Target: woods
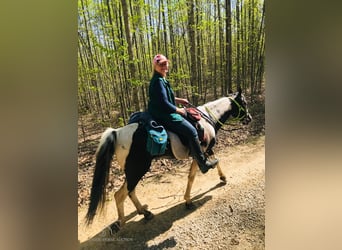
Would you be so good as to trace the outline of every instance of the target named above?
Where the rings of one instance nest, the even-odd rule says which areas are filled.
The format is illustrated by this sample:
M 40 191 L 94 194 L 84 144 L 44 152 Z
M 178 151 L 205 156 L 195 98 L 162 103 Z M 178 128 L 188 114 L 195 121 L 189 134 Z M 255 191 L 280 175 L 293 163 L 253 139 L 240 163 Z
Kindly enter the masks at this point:
M 265 28 L 264 24 L 265 10 L 265 3 L 260 0 L 212 0 L 208 1 L 196 0 L 183 0 L 179 1 L 169 0 L 78 0 L 78 106 L 80 116 L 87 114 L 95 114 L 101 122 L 113 117 L 113 111 L 122 125 L 126 123 L 130 114 L 135 111 L 145 110 L 148 99 L 148 86 L 152 73 L 152 59 L 155 54 L 162 53 L 170 59 L 170 70 L 168 78 L 173 86 L 177 96 L 188 98 L 191 102 L 197 105 L 224 95 L 240 86 L 251 96 L 261 93 L 264 82 L 265 54 Z

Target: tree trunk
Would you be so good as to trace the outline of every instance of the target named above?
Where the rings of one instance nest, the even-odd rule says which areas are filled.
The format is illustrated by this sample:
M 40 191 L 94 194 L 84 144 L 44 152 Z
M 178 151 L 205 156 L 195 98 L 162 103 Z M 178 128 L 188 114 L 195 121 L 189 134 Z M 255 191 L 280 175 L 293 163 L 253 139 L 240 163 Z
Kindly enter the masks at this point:
M 230 0 L 226 0 L 225 2 L 226 6 L 226 45 L 227 65 L 227 78 L 225 91 L 225 95 L 227 95 L 230 91 L 231 93 L 232 85 L 232 55 L 231 30 L 231 2 Z
M 197 74 L 196 51 L 196 40 L 195 35 L 196 37 L 195 28 L 196 30 L 195 19 L 195 13 L 194 15 L 195 9 L 194 2 L 193 0 L 189 0 L 187 1 L 188 7 L 188 26 L 189 38 L 190 58 L 190 68 L 190 82 L 192 87 L 192 91 L 193 99 L 192 101 L 196 106 L 198 102 L 197 78 Z
M 140 105 L 138 93 L 138 89 L 135 82 L 136 80 L 136 67 L 135 69 L 133 50 L 132 40 L 129 23 L 129 17 L 128 8 L 126 0 L 121 0 L 124 22 L 126 39 L 128 48 L 128 64 L 130 72 L 130 78 L 125 80 L 128 80 L 130 86 L 132 87 L 133 91 L 133 97 L 134 107 L 135 111 L 140 110 Z
M 241 31 L 240 12 L 240 2 L 241 1 L 237 0 L 236 7 L 236 32 L 237 36 L 236 41 L 236 66 L 236 78 L 237 89 L 241 88 L 241 53 L 240 49 L 241 43 Z

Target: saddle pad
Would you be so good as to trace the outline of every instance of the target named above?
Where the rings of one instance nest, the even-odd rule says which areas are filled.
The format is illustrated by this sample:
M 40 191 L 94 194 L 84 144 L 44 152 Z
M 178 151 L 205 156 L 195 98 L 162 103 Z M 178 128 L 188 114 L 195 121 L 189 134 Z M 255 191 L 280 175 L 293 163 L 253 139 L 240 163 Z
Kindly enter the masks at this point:
M 183 160 L 187 159 L 189 156 L 189 148 L 184 145 L 181 141 L 178 135 L 170 131 L 167 131 L 171 147 L 172 152 L 176 159 Z

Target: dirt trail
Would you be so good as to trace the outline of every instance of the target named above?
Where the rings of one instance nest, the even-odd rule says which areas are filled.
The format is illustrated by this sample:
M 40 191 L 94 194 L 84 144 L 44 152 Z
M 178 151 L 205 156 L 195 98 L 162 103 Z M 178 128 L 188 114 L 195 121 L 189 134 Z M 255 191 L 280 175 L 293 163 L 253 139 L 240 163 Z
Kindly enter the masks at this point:
M 227 185 L 220 183 L 216 170 L 210 170 L 205 176 L 198 171 L 192 190 L 192 195 L 196 210 L 185 210 L 183 196 L 185 191 L 189 166 L 182 167 L 164 175 L 148 178 L 138 184 L 136 191 L 138 197 L 143 204 L 148 204 L 148 208 L 155 216 L 151 221 L 145 222 L 142 215 L 136 215 L 134 206 L 128 198 L 125 203 L 125 214 L 131 217 L 127 222 L 124 228 L 113 236 L 110 235 L 108 226 L 117 219 L 115 203 L 113 199 L 107 202 L 107 208 L 103 215 L 95 217 L 93 224 L 87 229 L 82 222 L 86 212 L 84 207 L 79 209 L 79 235 L 80 249 L 200 249 L 265 249 L 265 135 L 250 140 L 245 144 L 224 149 L 217 153 L 221 167 L 227 178 Z

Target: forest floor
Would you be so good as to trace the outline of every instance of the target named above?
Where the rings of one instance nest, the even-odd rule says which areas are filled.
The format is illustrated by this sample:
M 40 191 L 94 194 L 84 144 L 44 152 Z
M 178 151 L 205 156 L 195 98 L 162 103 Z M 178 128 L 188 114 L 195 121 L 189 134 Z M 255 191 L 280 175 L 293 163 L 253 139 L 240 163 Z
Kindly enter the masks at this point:
M 117 218 L 115 202 L 113 198 L 114 193 L 120 186 L 125 178 L 114 160 L 111 169 L 109 183 L 107 187 L 107 197 L 106 208 L 103 214 L 95 217 L 93 224 L 88 227 L 83 223 L 89 200 L 90 188 L 93 174 L 94 156 L 100 135 L 105 130 L 92 127 L 92 131 L 87 127 L 86 131 L 87 137 L 81 136 L 83 132 L 79 130 L 79 163 L 78 186 L 78 236 L 80 249 L 207 249 L 265 249 L 265 146 L 264 113 L 253 110 L 253 121 L 249 126 L 228 125 L 218 132 L 217 141 L 215 148 L 216 155 L 220 160 L 220 166 L 227 178 L 227 184 L 221 183 L 215 169 L 203 175 L 198 170 L 191 193 L 196 208 L 190 211 L 185 208 L 183 197 L 185 190 L 191 160 L 175 160 L 166 159 L 153 161 L 150 171 L 145 175 L 136 188 L 137 196 L 143 204 L 148 204 L 148 209 L 156 216 L 147 223 L 142 216 L 136 214 L 134 206 L 128 198 L 125 202 L 125 214 L 130 218 L 122 229 L 117 233 L 111 236 L 109 227 Z

